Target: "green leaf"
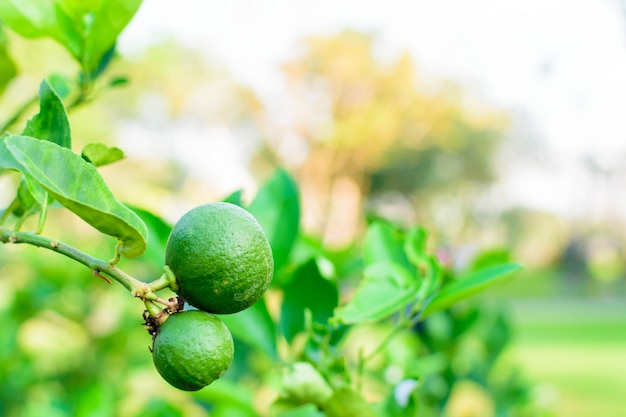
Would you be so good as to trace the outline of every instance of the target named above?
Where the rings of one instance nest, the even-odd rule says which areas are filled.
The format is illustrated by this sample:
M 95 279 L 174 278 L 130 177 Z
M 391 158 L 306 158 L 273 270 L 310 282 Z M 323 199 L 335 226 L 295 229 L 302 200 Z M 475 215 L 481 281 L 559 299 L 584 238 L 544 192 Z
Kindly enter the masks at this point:
M 396 264 L 382 261 L 369 265 L 364 272 L 364 277 L 352 298 L 347 304 L 337 309 L 334 319 L 345 324 L 349 324 L 381 320 L 401 311 L 416 295 L 419 286 L 416 277 L 412 276 L 405 267 Z
M 238 206 L 243 207 L 242 196 L 244 191 L 240 189 L 233 192 L 223 199 L 222 201 L 237 205 Z
M 69 122 L 65 108 L 61 99 L 46 80 L 43 80 L 40 85 L 39 96 L 40 109 L 39 113 L 29 120 L 22 134 L 28 136 L 53 142 L 63 147 L 71 148 L 71 135 Z
M 491 266 L 508 263 L 512 262 L 510 251 L 506 248 L 494 248 L 487 250 L 483 251 L 476 256 L 472 262 L 471 269 L 474 270 L 479 270 Z
M 67 49 L 70 53 L 81 66 L 85 69 L 88 63 L 84 59 L 84 41 L 87 29 L 93 16 L 88 14 L 81 19 L 75 20 L 65 12 L 57 1 L 54 5 L 55 23 L 54 30 L 48 35 L 56 40 Z
M 141 255 L 146 249 L 147 227 L 136 214 L 116 199 L 94 166 L 69 150 L 54 143 L 17 135 L 8 135 L 0 143 L 0 168 L 13 169 L 29 175 L 55 199 L 102 233 L 116 237 L 120 242 L 118 253 L 122 256 L 131 258 Z
M 111 78 L 108 83 L 109 88 L 110 87 L 121 87 L 126 85 L 129 83 L 129 79 L 127 77 L 121 76 L 117 76 L 112 78 Z
M 108 65 L 114 53 L 117 38 L 133 17 L 142 3 L 142 0 L 100 0 L 94 1 L 58 0 L 55 9 L 56 21 L 61 35 L 56 37 L 73 55 L 81 65 L 85 74 L 91 79 L 97 78 Z
M 179 406 L 163 398 L 151 397 L 145 403 L 142 410 L 134 415 L 137 417 L 185 417 Z
M 297 404 L 312 403 L 320 405 L 329 400 L 333 393 L 333 391 L 328 382 L 311 363 L 299 361 L 291 364 L 283 368 L 282 377 L 282 386 L 279 397 L 287 399 Z
M 428 233 L 424 228 L 418 226 L 410 229 L 406 234 L 404 242 L 404 251 L 409 261 L 417 269 L 417 273 L 422 281 L 416 299 L 421 302 L 427 298 L 440 287 L 442 278 L 442 268 L 436 256 L 429 254 L 427 249 Z
M 92 14 L 98 10 L 101 6 L 103 0 L 58 0 L 56 1 L 59 6 L 68 16 L 74 20 L 80 20 L 83 16 Z
M 522 267 L 518 264 L 511 263 L 493 266 L 483 269 L 457 281 L 451 283 L 443 287 L 440 291 L 426 307 L 422 312 L 422 318 L 434 313 L 445 309 L 462 300 L 470 297 L 503 279 Z
M 404 379 L 395 385 L 393 389 L 385 400 L 379 404 L 381 413 L 387 417 L 400 417 L 419 416 L 419 398 L 417 386 L 417 380 L 413 379 Z
M 17 217 L 27 217 L 39 210 L 46 197 L 46 193 L 38 184 L 31 180 L 26 176 L 23 175 L 18 186 L 16 197 L 7 209 L 9 212 Z
M 427 247 L 428 233 L 423 227 L 414 227 L 407 232 L 404 243 L 404 250 L 409 261 L 415 265 L 419 265 L 428 259 L 429 255 L 427 252 Z
M 284 399 L 279 398 L 272 406 L 270 416 L 275 417 L 325 417 L 325 414 L 318 410 L 317 405 L 311 403 L 302 405 L 296 405 Z
M 276 340 L 276 327 L 267 309 L 264 299 L 261 299 L 251 307 L 237 313 L 219 316 L 220 318 L 229 328 L 234 337 L 246 343 L 250 346 L 263 352 L 273 359 L 277 359 Z
M 254 393 L 243 384 L 239 384 L 231 379 L 225 377 L 212 382 L 209 389 L 204 389 L 191 393 L 194 399 L 205 404 L 211 404 L 211 416 L 259 417 L 254 408 Z
M 343 387 L 336 390 L 328 402 L 323 406 L 323 410 L 327 417 L 379 417 L 378 415 L 362 396 L 348 387 Z
M 435 256 L 430 255 L 425 257 L 419 262 L 418 266 L 419 274 L 422 279 L 422 283 L 419 289 L 417 299 L 422 301 L 429 297 L 439 289 L 443 278 L 443 268 Z
M 101 143 L 90 143 L 84 147 L 81 155 L 83 159 L 98 167 L 113 163 L 122 159 L 125 157 L 124 152 L 120 149 L 116 147 L 110 147 Z
M 11 58 L 4 47 L 0 46 L 0 95 L 3 93 L 10 82 L 17 74 L 17 69 Z
M 39 206 L 35 199 L 29 191 L 23 178 L 18 187 L 16 199 L 17 201 L 13 202 L 10 207 L 13 214 L 18 217 L 27 216 L 36 211 Z
M 272 248 L 276 270 L 286 264 L 290 253 L 298 234 L 300 210 L 298 191 L 296 184 L 286 171 L 279 169 L 260 189 L 255 198 L 247 209 L 259 222 L 266 234 Z
M 148 232 L 147 247 L 145 253 L 141 256 L 141 260 L 151 264 L 155 269 L 155 273 L 162 272 L 165 251 L 168 238 L 173 226 L 160 217 L 149 211 L 136 207 L 126 205 L 146 224 Z
M 365 237 L 364 252 L 364 260 L 366 265 L 382 262 L 389 262 L 409 267 L 410 264 L 404 251 L 404 233 L 394 225 L 386 222 L 374 222 L 369 226 Z
M 48 76 L 48 81 L 52 88 L 58 95 L 62 99 L 66 98 L 70 93 L 72 89 L 72 81 L 66 76 L 62 74 L 53 73 Z
M 82 67 L 85 74 L 98 74 L 110 58 L 106 58 L 107 53 L 111 53 L 115 45 L 117 38 L 133 17 L 141 5 L 142 0 L 91 0 L 87 1 L 69 0 L 1 0 L 0 5 L 0 18 L 12 29 L 22 36 L 33 38 L 48 36 L 56 40 L 66 48 Z
M 305 329 L 305 310 L 310 310 L 313 322 L 326 323 L 333 313 L 338 304 L 339 299 L 337 286 L 333 281 L 323 278 L 314 259 L 304 263 L 294 274 L 294 278 L 284 286 L 284 295 L 281 313 L 281 327 L 287 341 L 291 341 L 295 335 Z
M 89 385 L 82 391 L 78 397 L 78 400 L 73 411 L 73 415 L 77 417 L 81 416 L 98 417 L 106 417 L 115 414 L 115 388 L 101 380 L 95 380 L 93 384 Z
M 93 21 L 88 30 L 85 39 L 84 62 L 88 62 L 91 70 L 95 69 L 100 63 L 102 59 L 115 45 L 117 38 L 125 27 L 126 27 L 138 10 L 143 0 L 102 0 L 99 2 L 92 1 L 92 3 L 100 3 L 100 7 L 91 14 Z M 80 8 L 82 1 L 74 1 L 70 3 L 77 4 Z
M 105 52 L 97 62 L 90 63 L 90 65 L 84 65 L 85 71 L 81 75 L 82 78 L 88 82 L 91 82 L 98 78 L 106 69 L 112 61 L 116 54 L 116 45 L 114 44 Z
M 28 214 L 36 212 L 43 205 L 44 201 L 48 197 L 43 189 L 29 176 L 23 176 L 17 189 L 17 197 L 19 201 L 21 210 L 23 210 L 23 214 Z M 18 216 L 22 214 L 14 213 Z
M 9 55 L 6 46 L 7 42 L 3 32 L 1 22 L 0 24 L 0 95 L 3 93 L 10 82 L 17 74 L 17 69 L 12 59 Z
M 55 26 L 54 3 L 48 0 L 4 0 L 0 2 L 0 18 L 10 28 L 22 36 L 29 38 L 35 38 L 53 34 Z

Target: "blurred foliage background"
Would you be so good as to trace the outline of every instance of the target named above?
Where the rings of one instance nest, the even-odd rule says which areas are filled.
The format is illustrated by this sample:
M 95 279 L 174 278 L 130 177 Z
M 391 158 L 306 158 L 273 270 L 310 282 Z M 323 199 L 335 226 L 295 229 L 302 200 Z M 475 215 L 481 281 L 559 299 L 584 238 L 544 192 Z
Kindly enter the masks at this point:
M 467 380 L 454 387 L 459 393 L 446 409 L 448 417 L 504 415 L 619 416 L 626 412 L 621 396 L 626 382 L 626 292 L 623 220 L 608 209 L 600 215 L 567 218 L 533 209 L 500 205 L 497 180 L 511 158 L 522 160 L 537 157 L 518 138 L 513 114 L 466 97 L 462 87 L 449 80 L 426 80 L 408 53 L 384 59 L 377 56 L 375 35 L 346 31 L 330 35 L 307 37 L 282 66 L 284 94 L 269 104 L 201 52 L 171 40 L 115 59 L 109 75 L 128 78 L 128 83 L 102 91 L 95 101 L 74 109 L 71 118 L 75 148 L 97 141 L 124 148 L 128 158 L 101 171 L 119 199 L 163 217 L 166 223 L 151 218 L 155 235 L 146 256 L 122 266 L 143 279 L 159 276 L 167 226 L 196 204 L 222 199 L 239 188 L 248 202 L 279 165 L 287 169 L 299 185 L 302 211 L 301 231 L 341 259 L 362 237 L 368 220 L 382 217 L 404 226 L 419 224 L 431 230 L 441 259 L 454 271 L 467 270 L 483 251 L 523 263 L 526 269 L 507 284 L 489 291 L 480 301 L 495 312 L 483 314 L 480 329 L 487 333 L 501 326 L 502 345 L 493 344 L 499 362 L 519 370 L 528 401 L 536 406 L 534 414 L 499 414 L 481 387 Z M 0 252 L 0 415 L 15 416 L 150 416 L 205 415 L 208 404 L 241 403 L 239 411 L 215 408 L 212 415 L 251 415 L 267 408 L 272 392 L 271 360 L 241 344 L 249 371 L 233 370 L 233 376 L 193 396 L 173 390 L 156 376 L 148 350 L 150 338 L 141 326 L 142 305 L 131 301 L 122 288 L 110 288 L 82 267 L 55 254 L 31 248 L 5 245 Z M 36 95 L 36 87 L 44 76 L 76 72 L 65 51 L 52 41 L 23 39 L 6 30 L 8 49 L 20 72 L 7 87 L 0 103 L 2 120 Z M 113 245 L 69 214 L 52 211 L 45 233 L 107 259 Z M 425 347 L 453 343 L 440 334 L 463 317 L 442 317 L 425 339 Z M 591 185 L 622 180 L 590 163 L 588 174 Z M 0 201 L 9 204 L 16 177 L 0 177 Z M 443 348 L 467 352 L 454 360 L 473 359 L 471 340 L 461 347 Z M 391 347 L 397 357 L 415 340 Z M 446 358 L 428 357 L 435 369 Z M 249 379 L 267 372 L 264 384 Z M 433 398 L 441 390 L 433 381 Z M 471 315 L 471 305 L 458 314 Z

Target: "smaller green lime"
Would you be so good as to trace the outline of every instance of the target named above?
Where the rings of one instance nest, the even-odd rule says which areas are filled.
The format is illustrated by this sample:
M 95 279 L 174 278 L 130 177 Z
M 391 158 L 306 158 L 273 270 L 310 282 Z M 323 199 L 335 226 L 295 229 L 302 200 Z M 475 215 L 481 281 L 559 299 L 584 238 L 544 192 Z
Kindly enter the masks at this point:
M 232 363 L 234 352 L 234 348 L 232 336 L 225 324 L 214 315 L 198 310 L 190 310 L 172 314 L 161 326 L 155 338 L 153 345 L 153 361 L 158 372 L 166 381 L 176 388 L 187 391 L 196 391 L 208 385 L 223 375 Z

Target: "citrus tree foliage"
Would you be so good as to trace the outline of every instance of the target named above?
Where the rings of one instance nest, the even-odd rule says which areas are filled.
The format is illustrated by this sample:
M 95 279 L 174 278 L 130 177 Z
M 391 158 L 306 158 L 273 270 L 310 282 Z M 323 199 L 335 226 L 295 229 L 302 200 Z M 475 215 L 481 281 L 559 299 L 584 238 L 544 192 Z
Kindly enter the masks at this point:
M 142 314 L 148 331 L 160 313 L 179 314 L 168 295 L 178 291 L 178 283 L 163 265 L 171 225 L 158 216 L 158 208 L 134 208 L 117 199 L 99 169 L 124 157 L 122 150 L 96 143 L 75 150 L 70 119 L 71 110 L 95 98 L 93 87 L 106 80 L 117 36 L 138 8 L 139 2 L 3 1 L 0 11 L 3 24 L 24 37 L 48 36 L 61 44 L 79 64 L 76 76 L 48 77 L 39 85 L 38 110 L 22 107 L 4 122 L 0 140 L 0 172 L 13 192 L 0 217 L 0 268 L 2 337 L 0 341 L 0 414 L 4 416 L 92 416 L 96 415 L 175 416 L 389 416 L 534 415 L 527 386 L 511 368 L 498 362 L 510 335 L 505 315 L 485 303 L 470 302 L 472 297 L 521 268 L 503 256 L 484 256 L 459 274 L 439 260 L 427 230 L 417 225 L 406 229 L 384 219 L 368 223 L 366 235 L 340 251 L 329 249 L 320 238 L 303 232 L 301 187 L 285 169 L 277 168 L 252 199 L 245 200 L 237 190 L 223 200 L 241 206 L 257 219 L 268 239 L 274 259 L 274 279 L 265 296 L 245 311 L 220 316 L 234 339 L 234 359 L 224 376 L 220 367 L 214 374 L 222 377 L 194 393 L 180 391 L 159 378 L 149 353 L 150 337 L 141 326 Z M 144 303 L 136 305 L 122 290 L 105 285 L 115 281 Z M 188 389 L 185 371 L 174 378 L 174 385 Z M 16 72 L 4 71 L 0 85 L 9 86 Z M 336 144 L 338 151 L 353 146 L 347 136 Z M 467 405 L 463 399 L 469 395 L 481 401 Z M 177 347 L 174 339 L 162 341 L 169 349 Z M 5 47 L 0 57 L 11 63 Z M 45 249 L 35 252 L 27 244 Z

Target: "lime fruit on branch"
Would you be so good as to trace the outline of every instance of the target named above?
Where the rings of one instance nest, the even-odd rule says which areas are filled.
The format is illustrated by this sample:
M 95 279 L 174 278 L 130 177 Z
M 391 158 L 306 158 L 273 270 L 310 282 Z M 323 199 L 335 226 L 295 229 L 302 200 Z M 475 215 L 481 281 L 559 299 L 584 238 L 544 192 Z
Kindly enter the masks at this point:
M 160 327 L 154 338 L 152 353 L 155 366 L 160 375 L 169 383 L 176 388 L 187 391 L 196 391 L 206 386 L 223 375 L 229 367 L 232 362 L 234 354 L 234 346 L 232 336 L 225 324 L 214 315 L 198 310 L 191 310 L 171 314 Z
M 169 237 L 166 248 L 165 261 L 175 276 L 178 287 L 177 292 L 190 304 L 201 310 L 217 314 L 230 314 L 246 309 L 259 300 L 270 284 L 273 274 L 274 264 L 271 247 L 263 230 L 257 221 L 249 212 L 234 204 L 219 202 L 199 206 L 184 214 L 176 224 Z

